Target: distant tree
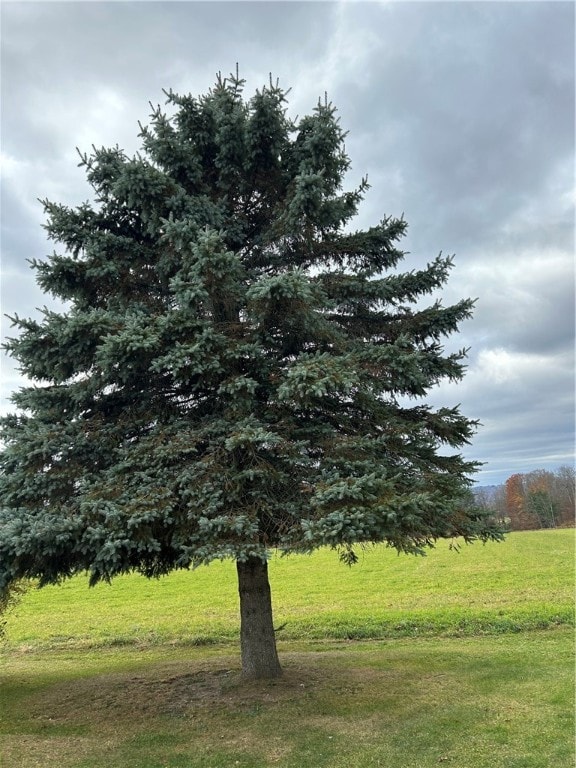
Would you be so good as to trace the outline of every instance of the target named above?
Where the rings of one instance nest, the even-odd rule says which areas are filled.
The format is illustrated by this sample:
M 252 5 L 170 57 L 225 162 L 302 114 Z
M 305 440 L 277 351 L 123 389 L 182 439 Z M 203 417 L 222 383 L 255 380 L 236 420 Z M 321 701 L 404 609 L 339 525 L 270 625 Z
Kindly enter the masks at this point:
M 544 470 L 536 470 L 525 475 L 525 483 L 526 491 L 525 504 L 527 511 L 536 517 L 540 528 L 554 528 L 557 524 L 559 510 L 557 500 L 554 496 L 554 473 Z
M 507 526 L 510 524 L 506 504 L 506 489 L 505 485 L 498 485 L 494 490 L 492 501 L 492 508 L 497 519 Z
M 524 474 L 517 473 L 509 477 L 503 489 L 505 509 L 513 530 L 520 530 L 574 525 L 574 506 L 575 472 L 573 467 L 563 466 L 554 472 L 540 469 Z
M 508 478 L 505 485 L 506 491 L 506 508 L 508 517 L 510 521 L 510 526 L 512 530 L 526 530 L 537 529 L 540 527 L 538 518 L 533 509 L 530 509 L 527 503 L 527 494 L 525 482 L 525 475 L 517 472 Z
M 553 499 L 549 493 L 544 489 L 537 487 L 533 489 L 529 489 L 526 501 L 526 507 L 529 512 L 537 518 L 539 528 L 552 528 L 556 527 L 557 517 L 557 510 Z
M 524 503 L 523 498 L 522 476 L 518 472 L 508 478 L 505 483 L 506 509 L 507 514 L 512 530 L 517 530 L 521 529 L 521 521 Z
M 12 318 L 20 334 L 5 345 L 34 385 L 21 388 L 12 398 L 20 413 L 3 418 L 0 488 L 0 588 L 22 577 L 39 578 L 41 586 L 88 570 L 91 584 L 134 570 L 151 577 L 225 557 L 236 560 L 239 583 L 243 672 L 248 677 L 273 677 L 281 673 L 275 643 L 267 565 L 270 551 L 308 552 L 325 545 L 336 548 L 347 563 L 355 562 L 354 543 L 384 541 L 402 552 L 419 553 L 440 538 L 497 539 L 502 535 L 492 520 L 468 502 L 470 477 L 477 467 L 458 453 L 477 426 L 455 408 L 434 409 L 408 398 L 421 398 L 439 382 L 463 377 L 465 351 L 445 355 L 441 341 L 471 315 L 473 302 L 467 299 L 445 308 L 437 301 L 422 309 L 422 298 L 445 285 L 452 260 L 440 255 L 421 271 L 393 272 L 405 254 L 396 245 L 407 229 L 403 219 L 387 218 L 365 231 L 347 231 L 368 184 L 348 193 L 341 190 L 349 162 L 334 107 L 325 100 L 295 124 L 286 115 L 286 94 L 273 82 L 244 102 L 242 79 L 218 78 L 215 87 L 200 98 L 167 93 L 172 117 L 155 107 L 149 127 L 141 127 L 143 154 L 129 159 L 119 148 L 98 149 L 80 158 L 95 198 L 73 209 L 45 200 L 48 235 L 65 250 L 33 264 L 41 289 L 69 303 L 66 312 L 43 310 L 41 320 Z
M 474 499 L 476 504 L 480 507 L 484 509 L 491 509 L 492 505 L 492 493 L 491 488 L 480 487 L 478 488 L 474 488 L 473 493 Z
M 553 491 L 559 510 L 559 520 L 561 525 L 574 525 L 575 521 L 575 501 L 576 471 L 574 466 L 563 465 L 554 474 L 554 482 Z
M 473 488 L 473 494 L 474 500 L 477 506 L 496 519 L 505 527 L 509 522 L 506 505 L 505 486 L 481 486 Z

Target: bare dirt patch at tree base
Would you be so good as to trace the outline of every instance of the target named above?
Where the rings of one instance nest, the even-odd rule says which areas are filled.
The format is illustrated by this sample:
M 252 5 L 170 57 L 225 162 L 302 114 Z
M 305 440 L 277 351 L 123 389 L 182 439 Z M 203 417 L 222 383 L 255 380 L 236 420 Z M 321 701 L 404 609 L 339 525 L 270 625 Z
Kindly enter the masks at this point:
M 322 677 L 324 687 L 328 682 L 325 670 L 315 669 L 312 653 L 309 662 L 300 653 L 298 660 L 286 662 L 283 677 L 268 681 L 252 681 L 243 679 L 239 669 L 224 667 L 212 668 L 204 665 L 200 670 L 197 663 L 177 662 L 155 665 L 138 673 L 130 672 L 99 675 L 55 684 L 37 696 L 32 717 L 54 724 L 73 723 L 78 726 L 99 722 L 103 725 L 108 721 L 154 718 L 160 716 L 192 716 L 196 710 L 204 710 L 208 707 L 219 710 L 228 708 L 236 710 L 264 705 L 272 706 L 287 701 L 309 696 Z

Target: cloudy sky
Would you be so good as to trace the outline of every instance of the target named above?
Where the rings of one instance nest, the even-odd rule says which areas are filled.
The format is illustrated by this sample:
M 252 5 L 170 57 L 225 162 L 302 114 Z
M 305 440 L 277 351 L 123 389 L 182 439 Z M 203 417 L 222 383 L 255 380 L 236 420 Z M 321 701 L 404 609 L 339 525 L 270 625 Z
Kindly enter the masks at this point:
M 25 259 L 45 257 L 53 249 L 44 236 L 39 196 L 75 206 L 90 196 L 75 150 L 118 144 L 130 153 L 138 150 L 138 120 L 147 123 L 150 103 L 164 103 L 163 88 L 198 95 L 212 86 L 217 70 L 227 74 L 239 63 L 248 96 L 268 81 L 270 71 L 290 93 L 291 114 L 307 114 L 325 92 L 338 108 L 353 166 L 348 179 L 351 188 L 367 173 L 371 185 L 356 222 L 357 228 L 377 223 L 384 215 L 404 215 L 409 223 L 404 269 L 418 268 L 441 252 L 455 255 L 455 266 L 443 302 L 478 296 L 477 311 L 449 346 L 471 347 L 467 378 L 458 385 L 443 386 L 429 395 L 433 405 L 462 405 L 462 412 L 484 424 L 465 455 L 486 463 L 478 479 L 481 484 L 500 484 L 511 474 L 574 462 L 574 69 L 575 5 L 570 2 L 450 2 L 10 2 L 1 3 L 2 83 L 2 313 L 34 316 L 36 306 L 52 305 L 39 291 Z M 2 412 L 10 411 L 9 394 L 22 383 L 11 360 L 2 359 Z M 10 334 L 9 323 L 3 322 L 3 335 Z

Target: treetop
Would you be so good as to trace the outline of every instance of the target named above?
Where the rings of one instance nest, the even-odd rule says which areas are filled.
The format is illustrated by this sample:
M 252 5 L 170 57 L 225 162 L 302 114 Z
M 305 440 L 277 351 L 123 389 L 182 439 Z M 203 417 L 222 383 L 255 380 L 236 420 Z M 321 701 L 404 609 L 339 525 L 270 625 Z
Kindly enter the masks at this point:
M 60 248 L 45 260 L 30 260 L 42 290 L 66 302 L 66 311 L 43 310 L 38 319 L 12 318 L 19 335 L 4 344 L 31 382 L 12 397 L 19 413 L 1 419 L 3 450 L 0 456 L 0 585 L 26 575 L 48 582 L 88 569 L 93 581 L 134 569 L 151 576 L 223 557 L 264 559 L 273 547 L 288 553 L 326 545 L 339 548 L 351 563 L 356 542 L 385 541 L 401 551 L 420 551 L 440 537 L 498 538 L 498 529 L 469 501 L 470 476 L 478 466 L 458 453 L 477 427 L 456 408 L 435 410 L 418 402 L 436 384 L 464 376 L 466 350 L 446 355 L 441 342 L 471 316 L 474 301 L 466 299 L 447 307 L 425 298 L 445 285 L 453 260 L 440 254 L 423 269 L 397 272 L 405 254 L 398 248 L 407 226 L 404 219 L 386 215 L 374 227 L 353 231 L 350 226 L 368 187 L 366 177 L 356 189 L 345 190 L 349 161 L 335 107 L 325 97 L 301 120 L 287 118 L 287 93 L 273 79 L 246 102 L 239 74 L 217 79 L 214 87 L 201 97 L 165 92 L 173 115 L 153 106 L 149 126 L 140 126 L 141 153 L 130 159 L 119 147 L 95 149 L 80 159 L 95 198 L 74 208 L 44 200 L 47 236 Z

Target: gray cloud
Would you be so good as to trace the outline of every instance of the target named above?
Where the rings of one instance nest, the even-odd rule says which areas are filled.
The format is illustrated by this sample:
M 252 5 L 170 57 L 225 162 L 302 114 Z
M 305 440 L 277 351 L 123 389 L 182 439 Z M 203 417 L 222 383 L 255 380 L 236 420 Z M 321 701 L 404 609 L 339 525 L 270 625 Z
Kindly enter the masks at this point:
M 290 114 L 307 114 L 325 91 L 338 108 L 353 165 L 348 182 L 354 186 L 366 172 L 372 185 L 360 210 L 356 226 L 368 226 L 387 214 L 405 214 L 409 223 L 406 268 L 417 268 L 441 251 L 457 254 L 453 276 L 443 295 L 446 304 L 465 296 L 479 297 L 476 313 L 447 347 L 471 346 L 469 375 L 459 386 L 446 385 L 430 395 L 434 404 L 462 403 L 463 412 L 485 423 L 467 453 L 488 462 L 482 481 L 501 482 L 510 473 L 569 462 L 573 454 L 574 332 L 574 6 L 570 3 L 525 2 L 231 3 L 160 2 L 26 3 L 2 3 L 2 311 L 27 315 L 48 301 L 34 284 L 25 258 L 41 257 L 53 250 L 41 230 L 42 210 L 35 198 L 44 197 L 74 205 L 90 196 L 74 148 L 118 144 L 130 153 L 139 149 L 137 121 L 147 122 L 148 102 L 163 103 L 162 87 L 195 94 L 206 92 L 218 70 L 228 73 L 238 60 L 248 95 L 267 81 L 269 71 L 291 90 Z M 21 381 L 11 362 L 3 360 L 3 396 Z
M 382 12 L 382 20 L 388 19 L 385 55 L 376 61 L 370 89 L 351 91 L 352 111 L 364 143 L 372 147 L 370 154 L 385 187 L 386 172 L 392 162 L 393 171 L 400 170 L 405 183 L 401 189 L 393 188 L 389 205 L 401 204 L 410 221 L 415 217 L 424 225 L 410 233 L 419 248 L 449 232 L 452 250 L 467 249 L 479 239 L 496 245 L 500 229 L 508 218 L 545 192 L 560 163 L 572 168 L 574 138 L 573 39 L 573 10 L 566 6 L 549 7 L 544 4 L 516 4 L 513 9 L 503 3 L 432 3 L 401 6 L 396 14 Z

